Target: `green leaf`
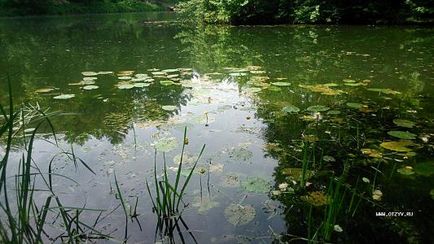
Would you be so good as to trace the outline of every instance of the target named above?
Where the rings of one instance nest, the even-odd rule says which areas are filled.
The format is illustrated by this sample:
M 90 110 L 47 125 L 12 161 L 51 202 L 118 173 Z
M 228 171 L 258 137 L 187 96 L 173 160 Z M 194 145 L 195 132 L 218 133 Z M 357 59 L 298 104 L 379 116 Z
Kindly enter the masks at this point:
M 396 95 L 401 94 L 400 92 L 392 90 L 388 88 L 382 89 L 384 88 L 369 88 L 366 90 L 371 91 L 385 94 L 392 95 Z
M 177 110 L 177 107 L 176 106 L 168 105 L 164 105 L 166 106 L 162 106 L 162 109 L 166 111 L 173 111 Z
M 246 191 L 250 192 L 261 193 L 265 193 L 269 191 L 270 187 L 269 182 L 262 178 L 258 177 L 247 177 L 247 179 L 241 182 L 241 185 Z
M 386 133 L 390 134 L 388 135 L 398 138 L 403 139 L 412 140 L 416 139 L 416 135 L 407 131 L 403 132 L 405 131 L 390 131 Z
M 153 143 L 153 146 L 158 150 L 156 151 L 164 152 L 168 152 L 176 148 L 178 143 L 176 138 L 174 137 L 163 137 L 165 138 L 161 138 Z
M 299 108 L 293 105 L 290 105 L 286 106 L 283 108 L 282 109 L 283 112 L 288 113 L 297 113 L 301 110 Z
M 291 83 L 287 82 L 272 82 L 271 84 L 275 86 L 282 87 L 286 87 L 291 85 Z
M 252 221 L 255 217 L 256 216 L 256 212 L 254 208 L 250 205 L 232 204 L 230 204 L 224 211 L 225 218 L 226 218 L 228 222 L 235 226 L 243 225 L 247 224 Z
M 100 88 L 98 86 L 94 85 L 88 85 L 86 86 L 85 86 L 81 89 L 86 90 L 90 91 L 88 90 L 94 90 Z
M 396 125 L 402 127 L 409 128 L 413 128 L 415 126 L 415 122 L 409 120 L 401 119 L 394 119 L 393 122 Z
M 321 105 L 314 105 L 316 106 L 311 106 L 307 108 L 308 111 L 313 112 L 324 112 L 330 109 L 329 107 Z
M 364 105 L 360 103 L 357 103 L 349 102 L 345 104 L 347 105 L 347 106 L 351 108 L 358 109 L 362 108 Z
M 54 99 L 59 100 L 63 100 L 70 99 L 75 97 L 75 94 L 63 94 L 53 97 Z
M 382 147 L 393 151 L 402 152 L 408 152 L 412 151 L 412 149 L 407 147 L 412 146 L 416 145 L 410 141 L 403 140 L 401 141 L 396 141 L 384 142 L 379 145 Z

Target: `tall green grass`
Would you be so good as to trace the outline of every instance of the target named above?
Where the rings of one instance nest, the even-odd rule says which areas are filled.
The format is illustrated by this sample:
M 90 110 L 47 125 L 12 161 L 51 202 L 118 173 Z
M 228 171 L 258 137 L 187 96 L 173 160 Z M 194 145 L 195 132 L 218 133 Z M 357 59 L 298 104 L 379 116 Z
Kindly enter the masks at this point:
M 0 104 L 1 123 L 0 128 L 0 141 L 4 146 L 5 152 L 0 162 L 0 243 L 42 243 L 48 240 L 56 241 L 60 239 L 62 242 L 77 243 L 84 240 L 106 238 L 106 236 L 95 229 L 97 222 L 93 225 L 86 224 L 80 220 L 80 215 L 85 211 L 103 211 L 81 207 L 77 208 L 65 206 L 54 190 L 52 182 L 55 176 L 74 181 L 66 176 L 53 172 L 52 167 L 56 154 L 48 163 L 48 173 L 43 173 L 33 159 L 34 147 L 38 132 L 44 124 L 48 124 L 54 139 L 54 144 L 58 146 L 54 128 L 49 118 L 50 114 L 41 110 L 38 106 L 22 106 L 18 109 L 15 109 L 10 79 L 8 80 L 9 103 L 6 107 Z M 67 152 L 62 150 L 60 154 L 67 155 L 76 165 L 80 163 L 90 170 L 89 166 L 82 160 L 75 155 L 73 151 Z M 50 218 L 50 225 L 58 223 L 57 227 L 61 235 L 53 236 L 45 229 Z M 22 145 L 21 156 L 17 157 L 11 155 L 15 145 Z M 36 193 L 41 190 L 50 194 L 44 199 L 35 199 Z M 14 173 L 9 171 L 14 165 L 18 165 L 18 172 Z M 42 183 L 42 187 L 37 185 L 37 181 Z M 35 126 L 30 130 L 26 127 Z
M 188 170 L 188 174 L 185 180 L 181 183 L 181 174 L 183 167 L 184 152 L 188 141 L 187 136 L 187 128 L 185 128 L 184 133 L 182 150 L 179 164 L 174 181 L 169 179 L 168 172 L 168 168 L 166 163 L 165 154 L 163 154 L 163 162 L 162 177 L 159 179 L 157 172 L 157 152 L 155 152 L 154 159 L 154 194 L 153 194 L 149 183 L 146 179 L 146 186 L 153 206 L 153 210 L 157 217 L 157 223 L 156 234 L 158 233 L 163 237 L 167 237 L 173 241 L 173 234 L 176 228 L 180 238 L 184 243 L 184 239 L 180 227 L 180 223 L 188 232 L 195 243 L 197 241 L 189 230 L 187 225 L 182 218 L 182 213 L 183 209 L 181 203 L 183 203 L 183 197 L 199 160 L 201 157 L 205 148 L 205 145 L 203 145 L 198 156 L 191 169 Z

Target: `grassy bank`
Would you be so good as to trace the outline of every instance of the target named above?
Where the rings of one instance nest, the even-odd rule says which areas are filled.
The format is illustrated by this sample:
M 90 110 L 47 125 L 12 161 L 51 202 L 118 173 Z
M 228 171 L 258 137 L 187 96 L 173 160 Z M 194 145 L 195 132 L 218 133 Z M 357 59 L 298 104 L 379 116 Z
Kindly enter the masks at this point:
M 105 1 L 65 1 L 53 0 L 31 1 L 21 1 L 0 0 L 0 16 L 16 16 L 39 15 L 56 15 L 79 14 L 102 13 L 111 13 L 134 12 L 163 11 L 167 9 L 167 4 L 159 2 L 154 2 L 135 0 Z

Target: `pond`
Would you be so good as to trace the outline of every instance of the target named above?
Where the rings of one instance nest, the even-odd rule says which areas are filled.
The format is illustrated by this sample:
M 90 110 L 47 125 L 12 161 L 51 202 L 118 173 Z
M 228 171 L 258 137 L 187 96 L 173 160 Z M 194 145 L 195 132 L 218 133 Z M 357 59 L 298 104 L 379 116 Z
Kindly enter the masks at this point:
M 170 13 L 136 14 L 0 19 L 0 101 L 5 107 L 8 101 L 7 75 L 10 79 L 15 104 L 25 104 L 24 112 L 36 107 L 48 113 L 57 137 L 50 135 L 51 126 L 45 125 L 38 130 L 32 158 L 42 172 L 56 172 L 52 179 L 53 190 L 67 207 L 85 208 L 79 218 L 110 238 L 89 240 L 96 242 L 120 242 L 127 236 L 129 243 L 238 243 L 303 242 L 310 240 L 343 243 L 353 242 L 434 243 L 434 181 L 434 29 L 409 26 L 184 26 Z M 169 181 L 175 182 L 183 145 L 183 169 L 180 173 L 181 182 L 186 181 L 203 144 L 205 148 L 194 169 L 182 200 L 182 223 L 159 223 L 145 182 L 155 198 L 154 159 L 160 181 L 165 161 Z M 62 233 L 58 218 L 52 214 L 45 241 L 60 242 Z M 75 164 L 63 154 L 51 160 L 60 150 L 71 151 L 84 162 Z M 11 154 L 17 163 L 22 151 L 17 144 Z M 43 191 L 36 194 L 36 201 L 42 201 L 51 193 Z M 123 207 L 134 216 L 127 217 L 127 234 Z M 87 229 L 86 234 L 98 236 L 95 231 Z M 5 145 L 1 144 L 0 155 L 4 155 Z

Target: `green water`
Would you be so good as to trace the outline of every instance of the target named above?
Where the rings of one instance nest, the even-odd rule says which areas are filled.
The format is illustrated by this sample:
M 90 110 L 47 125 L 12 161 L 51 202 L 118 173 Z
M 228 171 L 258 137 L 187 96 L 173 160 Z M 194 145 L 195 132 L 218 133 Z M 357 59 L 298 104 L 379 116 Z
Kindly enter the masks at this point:
M 193 177 L 184 201 L 189 204 L 183 214 L 184 220 L 199 243 L 266 243 L 282 241 L 301 241 L 310 237 L 341 243 L 355 242 L 432 243 L 434 239 L 433 206 L 434 142 L 434 29 L 407 26 L 380 27 L 366 26 L 243 26 L 239 27 L 211 26 L 203 27 L 181 26 L 170 13 L 110 15 L 0 19 L 0 102 L 7 103 L 7 74 L 11 79 L 15 100 L 61 113 L 52 118 L 61 146 L 67 149 L 73 144 L 76 153 L 96 172 L 95 176 L 84 167 L 76 167 L 62 158 L 55 161 L 55 171 L 75 179 L 79 184 L 60 178 L 54 178 L 56 190 L 68 206 L 104 209 L 107 216 L 96 227 L 120 241 L 123 237 L 123 216 L 113 190 L 115 172 L 128 201 L 133 205 L 137 197 L 140 227 L 135 223 L 129 223 L 129 243 L 151 243 L 162 238 L 154 236 L 156 221 L 144 179 L 152 178 L 154 147 L 162 141 L 167 141 L 165 157 L 169 167 L 175 167 L 174 158 L 180 153 L 184 128 L 188 128 L 187 156 L 198 155 L 201 145 L 206 144 L 205 152 Z M 47 161 L 57 151 L 49 142 L 55 139 L 46 134 L 41 134 L 36 144 L 34 160 L 43 170 L 47 170 Z M 232 203 L 255 212 L 252 218 L 227 216 Z M 325 213 L 333 201 L 341 207 L 332 218 L 328 233 L 324 228 Z M 398 211 L 411 212 L 413 216 L 384 218 L 375 216 L 377 211 Z M 339 179 L 341 195 L 330 193 L 330 179 Z M 97 213 L 89 212 L 82 217 L 91 223 L 97 217 Z M 300 175 L 304 157 L 308 163 L 304 179 Z M 64 100 L 54 99 L 61 94 L 75 94 L 72 98 Z M 194 242 L 189 234 L 183 232 L 186 243 Z M 312 201 L 312 193 L 327 200 Z M 156 160 L 161 163 L 164 157 L 160 151 Z M 181 242 L 180 234 L 175 234 L 175 242 Z M 57 230 L 53 227 L 50 234 L 56 237 Z M 410 139 L 402 142 L 396 135 Z M 108 71 L 104 74 L 81 73 Z M 391 148 L 396 141 L 401 148 Z M 0 145 L 0 155 L 5 149 Z

